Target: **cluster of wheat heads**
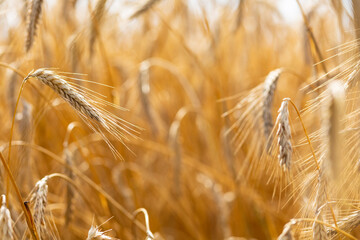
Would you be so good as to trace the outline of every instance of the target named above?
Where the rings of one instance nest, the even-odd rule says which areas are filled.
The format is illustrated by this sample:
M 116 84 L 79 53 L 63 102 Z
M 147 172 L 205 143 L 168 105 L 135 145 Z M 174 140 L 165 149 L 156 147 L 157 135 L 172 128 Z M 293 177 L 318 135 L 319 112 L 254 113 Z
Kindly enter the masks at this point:
M 87 0 L 51 1 L 47 0 L 1 0 L 0 29 L 0 124 L 0 192 L 1 198 L 0 221 L 0 239 L 244 239 L 359 239 L 360 208 L 359 177 L 359 70 L 359 7 L 357 1 L 331 1 L 325 0 L 292 2 L 303 15 L 293 22 L 286 19 L 279 4 L 285 1 L 267 0 L 262 1 L 242 0 L 217 1 L 151 0 L 131 1 Z

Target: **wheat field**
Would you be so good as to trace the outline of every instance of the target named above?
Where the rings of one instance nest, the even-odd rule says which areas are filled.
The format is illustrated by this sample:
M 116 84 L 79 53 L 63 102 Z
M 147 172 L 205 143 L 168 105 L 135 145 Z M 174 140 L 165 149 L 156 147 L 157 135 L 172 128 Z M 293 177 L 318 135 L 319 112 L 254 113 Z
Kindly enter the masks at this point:
M 360 239 L 360 87 L 360 0 L 211 0 L 61 0 L 2 0 L 0 19 L 0 187 L 1 202 L 0 215 L 0 240 L 87 239 L 215 239 L 233 240 L 352 239 Z

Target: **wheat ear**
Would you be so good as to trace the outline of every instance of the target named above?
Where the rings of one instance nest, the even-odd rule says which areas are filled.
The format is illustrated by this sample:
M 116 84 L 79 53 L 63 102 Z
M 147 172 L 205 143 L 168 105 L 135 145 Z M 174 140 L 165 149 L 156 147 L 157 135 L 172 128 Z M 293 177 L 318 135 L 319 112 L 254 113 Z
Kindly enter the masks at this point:
M 285 225 L 283 229 L 283 232 L 281 233 L 277 239 L 278 240 L 291 240 L 295 239 L 293 235 L 292 228 L 293 226 L 296 222 L 292 220 L 286 224 Z
M 13 222 L 11 218 L 10 212 L 6 205 L 6 196 L 4 195 L 2 195 L 2 205 L 0 209 L 0 236 L 2 240 L 13 240 L 13 231 L 12 222 Z
M 320 240 L 326 240 L 328 239 L 328 235 L 326 229 L 324 225 L 316 221 L 313 224 L 312 231 L 313 229 L 313 239 Z M 315 220 L 317 220 L 322 221 L 321 213 L 319 212 L 316 216 Z
M 271 112 L 275 89 L 276 89 L 278 80 L 283 70 L 284 69 L 280 68 L 272 71 L 268 74 L 266 78 L 264 83 L 263 94 L 263 109 L 262 116 L 263 114 L 264 134 L 266 139 L 268 140 L 269 138 L 274 125 L 273 123 L 272 114 Z
M 87 236 L 86 240 L 111 240 L 116 239 L 109 236 L 105 235 L 108 231 L 112 231 L 111 230 L 103 231 L 101 231 L 99 226 L 94 226 L 92 225 L 88 232 L 88 236 Z
M 135 18 L 139 16 L 148 10 L 160 0 L 147 0 L 144 4 L 137 9 L 130 17 L 130 19 L 133 18 Z
M 99 26 L 102 19 L 105 11 L 105 7 L 107 0 L 98 0 L 96 4 L 95 8 L 92 14 L 91 24 L 90 29 L 90 35 L 89 48 L 90 56 L 92 56 L 93 52 L 94 44 L 96 40 L 96 38 L 98 34 Z
M 99 97 L 95 92 L 88 89 L 89 93 L 86 91 L 70 84 L 61 76 L 50 70 L 44 69 L 39 69 L 32 72 L 22 81 L 25 82 L 28 78 L 32 77 L 36 78 L 49 87 L 58 94 L 74 108 L 79 114 L 87 125 L 93 130 L 101 135 L 103 139 L 108 145 L 115 156 L 120 159 L 124 159 L 111 143 L 104 134 L 103 129 L 112 135 L 127 148 L 124 140 L 128 140 L 129 136 L 136 138 L 139 133 L 140 128 L 116 116 L 104 108 L 104 105 L 123 110 L 125 110 Z
M 40 180 L 36 183 L 35 190 L 31 198 L 31 202 L 33 202 L 34 206 L 34 221 L 37 231 L 39 235 L 40 239 L 42 239 L 42 236 L 46 235 L 45 216 L 45 210 L 47 203 L 48 186 L 47 184 L 48 176 L 46 176 Z
M 31 77 L 34 77 L 40 80 L 44 84 L 48 86 L 52 89 L 58 94 L 66 101 L 75 109 L 88 117 L 97 121 L 102 122 L 103 120 L 97 110 L 85 99 L 84 95 L 75 90 L 62 78 L 58 75 L 53 72 L 53 71 L 45 69 L 39 69 L 30 74 L 24 79 L 26 80 Z
M 288 103 L 289 99 L 284 99 L 279 110 L 279 114 L 277 120 L 279 124 L 277 133 L 278 137 L 279 150 L 279 154 L 278 156 L 280 165 L 283 169 L 284 171 L 289 170 L 290 170 L 292 153 L 291 134 L 289 120 Z
M 28 4 L 27 26 L 27 27 L 25 47 L 27 53 L 31 48 L 33 44 L 36 33 L 36 31 L 40 16 L 42 7 L 43 0 L 31 0 Z
M 347 232 L 350 232 L 358 226 L 360 225 L 360 211 L 358 210 L 353 213 L 342 219 L 338 222 L 339 228 Z M 332 229 L 329 231 L 329 235 L 332 236 L 336 235 L 337 233 L 338 232 Z

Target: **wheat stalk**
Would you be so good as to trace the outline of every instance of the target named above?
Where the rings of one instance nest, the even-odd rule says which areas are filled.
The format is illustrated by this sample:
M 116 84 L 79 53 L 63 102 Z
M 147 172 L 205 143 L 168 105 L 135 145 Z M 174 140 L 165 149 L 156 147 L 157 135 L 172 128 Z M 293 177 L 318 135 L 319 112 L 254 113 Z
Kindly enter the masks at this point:
M 31 48 L 33 44 L 36 33 L 36 31 L 40 16 L 42 7 L 43 0 L 31 0 L 28 4 L 27 26 L 27 29 L 26 33 L 27 33 L 25 45 L 26 52 L 28 52 Z
M 18 126 L 20 134 L 20 139 L 25 142 L 27 143 L 31 143 L 32 141 L 33 130 L 32 126 L 33 116 L 32 117 L 33 110 L 33 106 L 25 100 L 23 98 L 22 103 L 22 112 L 17 114 L 16 117 L 18 121 L 19 119 L 19 124 Z M 24 180 L 28 181 L 29 183 L 33 183 L 31 175 L 30 162 L 31 164 L 31 148 L 26 147 L 24 146 L 20 146 L 19 151 L 19 165 L 23 166 L 23 167 L 19 169 L 20 177 Z
M 65 226 L 68 226 L 71 220 L 72 216 L 73 208 L 74 208 L 73 203 L 75 193 L 69 183 L 66 186 L 66 200 L 65 219 Z M 72 166 L 74 165 L 72 159 L 71 153 L 70 153 L 69 149 L 66 148 L 64 149 L 65 161 L 68 165 L 68 166 Z M 74 175 L 72 170 L 70 169 L 72 168 L 66 168 L 65 171 L 66 176 L 67 176 L 72 180 L 74 180 Z
M 138 76 L 138 81 L 137 81 L 139 92 L 140 100 L 144 110 L 145 115 L 148 121 L 152 131 L 152 133 L 155 137 L 158 133 L 158 128 L 156 124 L 150 104 L 149 93 L 150 95 L 150 72 L 149 70 L 150 66 L 149 61 L 145 61 L 140 64 L 140 66 Z
M 151 240 L 155 239 L 154 235 L 150 229 L 149 218 L 149 216 L 147 210 L 144 208 L 139 208 L 133 212 L 133 218 L 132 223 L 134 223 L 137 216 L 138 215 L 141 213 L 143 213 L 144 214 L 146 230 L 147 238 L 146 236 L 145 240 Z M 135 232 L 134 228 L 132 228 L 133 230 L 134 237 L 136 236 L 136 232 Z M 132 226 L 134 226 L 133 224 Z
M 327 149 L 326 153 L 331 170 L 332 176 L 336 182 L 339 178 L 339 176 L 343 167 L 342 155 L 343 143 L 342 136 L 340 133 L 342 129 L 342 125 L 341 122 L 344 118 L 345 95 L 344 88 L 341 82 L 335 81 L 330 83 L 328 87 L 329 95 L 329 100 L 327 105 L 324 111 L 324 121 L 326 121 L 324 125 L 326 137 L 327 135 Z

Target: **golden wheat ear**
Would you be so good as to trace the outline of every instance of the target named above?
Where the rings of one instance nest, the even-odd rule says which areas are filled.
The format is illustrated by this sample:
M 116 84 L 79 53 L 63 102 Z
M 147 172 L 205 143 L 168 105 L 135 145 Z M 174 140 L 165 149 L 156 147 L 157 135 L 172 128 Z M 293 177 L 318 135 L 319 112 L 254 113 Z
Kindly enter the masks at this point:
M 2 200 L 2 205 L 0 209 L 0 235 L 1 239 L 6 240 L 13 240 L 14 238 L 13 226 L 13 222 L 11 218 L 10 212 L 6 205 L 6 196 L 4 195 L 1 196 Z
M 135 18 L 141 15 L 147 11 L 152 7 L 158 2 L 160 1 L 158 0 L 148 0 L 142 5 L 129 17 L 130 19 Z
M 262 114 L 264 127 L 264 134 L 266 138 L 270 143 L 271 141 L 269 139 L 274 126 L 271 111 L 275 92 L 277 85 L 278 80 L 281 74 L 284 70 L 281 68 L 272 71 L 268 74 L 266 78 L 264 83 L 263 96 L 263 110 Z
M 279 114 L 277 120 L 277 122 L 279 122 L 277 134 L 278 135 L 279 153 L 279 157 L 278 155 L 280 166 L 285 170 L 290 170 L 292 154 L 291 133 L 291 131 L 289 121 L 288 103 L 289 99 L 284 99 L 279 110 Z
M 25 49 L 27 53 L 31 48 L 33 44 L 36 33 L 38 23 L 40 18 L 42 7 L 43 0 L 31 0 L 26 4 L 28 5 L 27 22 L 26 40 L 25 45 Z
M 30 72 L 28 76 L 23 80 L 25 81 L 32 77 L 37 79 L 41 82 L 49 87 L 74 108 L 79 115 L 90 128 L 101 135 L 112 151 L 115 156 L 120 159 L 123 159 L 119 152 L 118 152 L 105 135 L 104 130 L 114 137 L 120 142 L 129 150 L 125 143 L 125 140 L 129 140 L 129 137 L 137 138 L 137 136 L 140 132 L 140 128 L 116 116 L 104 108 L 104 106 L 114 107 L 120 109 L 121 108 L 101 98 L 89 89 L 81 88 L 73 83 L 66 81 L 64 76 L 59 75 L 53 71 L 42 68 Z
M 48 184 L 47 186 L 48 176 L 47 176 L 37 182 L 35 187 L 35 191 L 31 197 L 31 201 L 34 205 L 34 222 L 38 233 L 41 240 L 41 236 L 47 235 L 46 223 L 45 218 L 45 211 L 47 204 Z
M 111 237 L 107 235 L 106 236 L 107 232 L 111 231 L 111 229 L 105 231 L 101 231 L 101 229 L 100 227 L 111 219 L 111 218 L 102 223 L 101 225 L 97 226 L 93 224 L 91 226 L 88 232 L 88 236 L 87 236 L 86 240 L 119 240 L 119 239 Z

